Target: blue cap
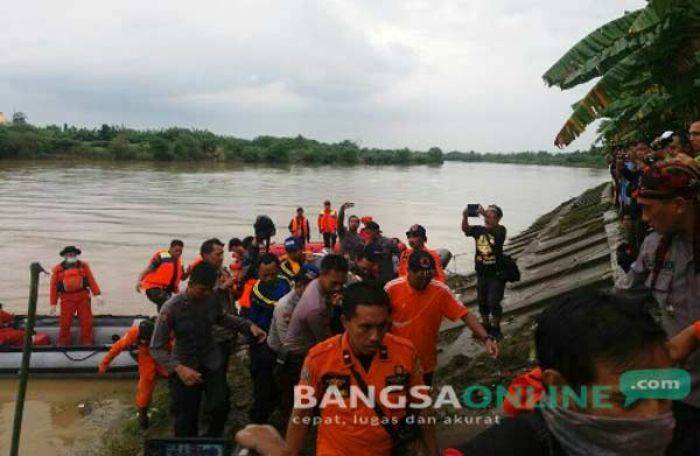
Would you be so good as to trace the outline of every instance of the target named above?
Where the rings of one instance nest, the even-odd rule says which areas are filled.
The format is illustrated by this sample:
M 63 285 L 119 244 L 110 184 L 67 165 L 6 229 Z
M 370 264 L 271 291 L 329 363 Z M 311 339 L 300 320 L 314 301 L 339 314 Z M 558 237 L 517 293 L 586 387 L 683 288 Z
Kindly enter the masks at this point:
M 320 275 L 320 271 L 318 267 L 310 263 L 308 263 L 303 265 L 298 274 L 294 277 L 295 281 L 311 281 L 315 279 Z
M 302 248 L 302 243 L 300 238 L 296 237 L 290 237 L 285 240 L 284 245 L 286 251 L 292 251 L 301 250 Z

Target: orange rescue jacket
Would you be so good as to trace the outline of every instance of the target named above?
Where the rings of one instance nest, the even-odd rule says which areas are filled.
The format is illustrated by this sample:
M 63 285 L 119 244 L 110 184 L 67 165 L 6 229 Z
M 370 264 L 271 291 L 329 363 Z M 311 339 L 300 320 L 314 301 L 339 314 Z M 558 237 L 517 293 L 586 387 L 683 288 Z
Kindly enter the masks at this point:
M 77 295 L 80 293 L 91 293 L 97 295 L 101 293 L 100 289 L 87 263 L 79 260 L 73 267 L 66 268 L 63 261 L 53 267 L 50 283 L 50 305 L 55 306 L 58 302 L 58 298 L 67 295 Z
M 163 249 L 154 253 L 150 261 L 150 265 L 157 265 L 156 269 L 148 273 L 143 279 L 140 286 L 144 290 L 155 288 L 163 288 L 169 291 L 175 292 L 179 290 L 179 286 L 182 279 L 183 269 L 180 256 L 176 259 L 171 255 L 167 249 Z
M 336 210 L 332 210 L 326 211 L 324 208 L 324 211 L 320 212 L 318 218 L 318 228 L 321 233 L 335 233 L 337 229 L 337 220 L 338 218 Z

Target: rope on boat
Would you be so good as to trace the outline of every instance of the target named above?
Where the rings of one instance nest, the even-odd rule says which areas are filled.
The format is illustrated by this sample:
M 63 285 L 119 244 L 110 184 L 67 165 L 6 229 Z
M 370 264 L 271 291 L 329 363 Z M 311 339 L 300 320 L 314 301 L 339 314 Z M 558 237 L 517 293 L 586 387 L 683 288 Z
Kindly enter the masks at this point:
M 75 358 L 69 355 L 69 352 L 66 350 L 61 350 L 61 353 L 65 356 L 70 360 L 76 362 L 81 362 L 86 360 L 94 356 L 98 353 L 100 352 L 100 350 L 96 350 L 86 356 L 82 358 Z

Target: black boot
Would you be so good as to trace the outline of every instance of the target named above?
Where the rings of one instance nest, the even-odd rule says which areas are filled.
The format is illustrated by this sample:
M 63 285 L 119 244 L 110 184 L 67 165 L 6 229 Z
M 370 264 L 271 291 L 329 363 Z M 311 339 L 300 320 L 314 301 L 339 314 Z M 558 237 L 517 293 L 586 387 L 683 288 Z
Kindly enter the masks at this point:
M 148 408 L 140 408 L 138 411 L 138 417 L 139 425 L 142 430 L 146 430 L 149 426 Z

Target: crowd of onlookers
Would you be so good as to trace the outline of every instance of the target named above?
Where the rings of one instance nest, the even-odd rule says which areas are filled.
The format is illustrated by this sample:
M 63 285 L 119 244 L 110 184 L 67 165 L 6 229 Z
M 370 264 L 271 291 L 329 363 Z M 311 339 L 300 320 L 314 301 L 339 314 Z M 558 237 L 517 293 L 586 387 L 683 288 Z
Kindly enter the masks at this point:
M 643 139 L 615 148 L 609 158 L 611 175 L 614 184 L 613 188 L 614 202 L 619 211 L 623 230 L 623 241 L 617 251 L 618 263 L 626 273 L 636 258 L 649 227 L 647 223 L 643 220 L 641 208 L 635 196 L 640 184 L 640 180 L 643 172 L 655 163 L 677 163 L 696 168 L 700 168 L 700 121 L 691 124 L 687 132 L 666 131 L 658 137 L 648 141 Z

